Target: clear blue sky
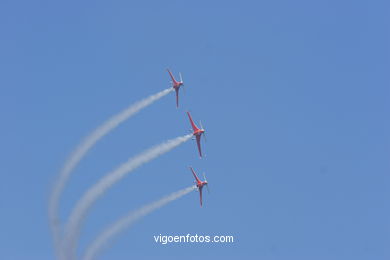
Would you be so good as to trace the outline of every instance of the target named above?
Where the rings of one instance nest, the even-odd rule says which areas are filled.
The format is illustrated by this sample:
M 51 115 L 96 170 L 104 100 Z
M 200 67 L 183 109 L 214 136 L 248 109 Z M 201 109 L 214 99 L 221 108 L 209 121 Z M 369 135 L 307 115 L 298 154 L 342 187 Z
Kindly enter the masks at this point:
M 212 194 L 204 194 L 204 208 L 199 207 L 197 193 L 192 193 L 148 216 L 122 235 L 101 255 L 101 259 L 238 259 L 348 259 L 390 259 L 390 174 L 389 72 L 390 68 L 389 1 L 258 1 L 234 3 L 202 1 L 34 1 L 4 1 L 0 2 L 0 117 L 2 122 L 0 130 L 0 220 L 0 259 L 54 259 L 54 253 L 47 218 L 47 202 L 51 184 L 67 156 L 83 137 L 109 117 L 139 99 L 168 87 L 169 78 L 165 70 L 169 66 L 175 73 L 182 72 L 186 87 L 179 111 L 175 107 L 174 94 L 169 95 L 122 125 L 99 143 L 74 172 L 61 201 L 61 214 L 63 221 L 79 196 L 105 173 L 139 152 L 161 141 L 187 133 L 189 126 L 185 111 L 190 108 L 196 121 L 201 119 L 207 131 L 208 142 L 204 145 L 205 159 L 198 159 L 194 142 L 189 142 L 139 169 L 113 188 L 93 209 L 82 232 L 81 249 L 105 226 L 129 211 L 191 184 L 193 180 L 188 165 L 200 172 L 206 171 Z M 234 235 L 235 244 L 184 244 L 163 246 L 154 242 L 153 235 L 183 235 L 187 234 Z

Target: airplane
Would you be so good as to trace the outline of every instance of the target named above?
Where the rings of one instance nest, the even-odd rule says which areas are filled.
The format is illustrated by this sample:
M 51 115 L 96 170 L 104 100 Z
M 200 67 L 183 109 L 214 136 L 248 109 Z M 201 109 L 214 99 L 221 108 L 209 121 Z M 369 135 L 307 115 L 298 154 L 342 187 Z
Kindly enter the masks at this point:
M 181 73 L 179 73 L 180 79 L 180 81 L 176 81 L 174 77 L 169 69 L 167 69 L 168 72 L 172 80 L 172 86 L 174 89 L 176 93 L 176 102 L 177 108 L 179 105 L 179 90 L 181 86 L 185 86 L 184 85 L 182 78 Z
M 202 125 L 200 121 L 201 129 L 198 128 L 193 121 L 191 116 L 189 112 L 187 110 L 187 114 L 189 118 L 191 125 L 193 129 L 193 136 L 195 136 L 197 144 L 200 157 L 202 157 L 202 154 L 200 141 L 202 134 L 205 135 L 205 130 L 204 130 Z
M 203 173 L 204 177 L 204 181 L 201 181 L 197 176 L 195 172 L 191 166 L 190 168 L 191 170 L 196 181 L 195 181 L 197 189 L 198 189 L 200 197 L 200 206 L 202 206 L 202 190 L 204 186 L 205 184 L 206 186 L 208 191 L 209 191 L 208 187 L 208 183 L 204 174 Z

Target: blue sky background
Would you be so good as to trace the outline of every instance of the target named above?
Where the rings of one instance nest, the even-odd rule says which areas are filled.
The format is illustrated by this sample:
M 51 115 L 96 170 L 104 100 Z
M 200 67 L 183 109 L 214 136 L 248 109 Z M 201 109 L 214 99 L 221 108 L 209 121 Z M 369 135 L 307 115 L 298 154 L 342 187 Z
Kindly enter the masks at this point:
M 190 142 L 144 166 L 115 186 L 93 209 L 82 232 L 81 249 L 85 247 L 102 228 L 131 210 L 191 184 L 193 180 L 187 166 L 192 165 L 199 173 L 206 171 L 212 194 L 204 194 L 204 208 L 199 207 L 198 194 L 194 192 L 144 218 L 121 236 L 101 255 L 101 259 L 238 259 L 390 259 L 389 159 L 390 155 L 389 90 L 390 51 L 388 1 L 244 1 L 240 2 L 176 1 L 4 1 L 0 3 L 0 117 L 2 121 L 0 131 L 0 220 L 0 259 L 54 259 L 54 254 L 47 218 L 47 203 L 51 185 L 64 160 L 83 137 L 109 117 L 136 101 L 168 87 L 169 79 L 165 69 L 169 66 L 176 75 L 181 70 L 186 86 L 180 109 L 176 109 L 173 93 L 146 109 L 111 133 L 93 149 L 74 172 L 61 201 L 61 215 L 64 220 L 79 196 L 105 173 L 139 152 L 166 139 L 185 134 L 190 127 L 184 111 L 190 109 L 196 121 L 201 119 L 207 131 L 208 142 L 203 146 L 207 158 L 199 160 L 195 144 Z M 161 245 L 154 242 L 153 235 L 183 235 L 187 234 L 234 235 L 235 244 L 189 244 Z

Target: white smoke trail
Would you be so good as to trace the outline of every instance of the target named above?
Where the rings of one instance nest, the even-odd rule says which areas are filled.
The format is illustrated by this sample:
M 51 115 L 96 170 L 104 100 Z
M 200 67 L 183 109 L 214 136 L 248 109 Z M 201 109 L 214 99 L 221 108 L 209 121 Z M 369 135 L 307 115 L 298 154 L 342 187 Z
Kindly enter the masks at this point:
M 90 208 L 99 197 L 103 195 L 105 191 L 132 171 L 144 164 L 173 149 L 191 138 L 192 134 L 186 135 L 172 139 L 153 147 L 130 159 L 113 171 L 107 174 L 88 190 L 78 202 L 72 211 L 65 227 L 63 243 L 64 254 L 68 255 L 65 259 L 70 259 L 75 258 L 77 244 L 81 226 L 87 213 Z
M 85 155 L 99 140 L 123 122 L 144 108 L 163 97 L 172 91 L 173 91 L 173 88 L 169 88 L 135 103 L 130 106 L 118 114 L 115 115 L 93 131 L 90 135 L 86 137 L 76 149 L 72 153 L 65 163 L 59 174 L 59 176 L 54 185 L 49 200 L 49 206 L 48 213 L 51 230 L 53 234 L 55 246 L 58 254 L 58 251 L 60 247 L 60 221 L 58 216 L 59 200 L 62 193 L 71 173 Z
M 91 244 L 86 250 L 84 255 L 82 259 L 86 260 L 90 260 L 94 259 L 97 255 L 107 244 L 111 239 L 130 226 L 136 221 L 141 218 L 171 202 L 187 194 L 192 191 L 197 187 L 194 186 L 189 187 L 173 193 L 159 200 L 145 206 L 135 211 L 130 212 L 130 213 L 113 224 L 103 231 Z

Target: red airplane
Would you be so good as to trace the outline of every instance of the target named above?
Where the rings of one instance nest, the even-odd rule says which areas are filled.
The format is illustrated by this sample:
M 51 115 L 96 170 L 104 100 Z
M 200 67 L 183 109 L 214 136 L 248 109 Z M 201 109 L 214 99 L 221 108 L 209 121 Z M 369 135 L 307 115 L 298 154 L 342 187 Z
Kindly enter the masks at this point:
M 195 172 L 191 166 L 190 168 L 191 170 L 196 181 L 195 181 L 197 189 L 198 189 L 200 197 L 200 206 L 202 206 L 202 190 L 204 186 L 205 184 L 208 190 L 208 183 L 204 174 L 204 181 L 201 181 L 197 176 Z
M 205 135 L 205 130 L 204 130 L 202 125 L 200 121 L 201 129 L 198 128 L 193 121 L 191 116 L 189 112 L 187 112 L 187 114 L 189 118 L 191 125 L 193 129 L 193 136 L 195 136 L 197 144 L 200 157 L 202 157 L 201 146 L 200 141 L 202 134 Z
M 180 77 L 180 81 L 176 81 L 174 77 L 169 69 L 167 69 L 168 72 L 172 80 L 172 86 L 174 89 L 176 93 L 176 102 L 177 108 L 179 105 L 179 90 L 181 86 L 185 86 L 184 85 L 182 78 L 181 73 L 179 73 Z

